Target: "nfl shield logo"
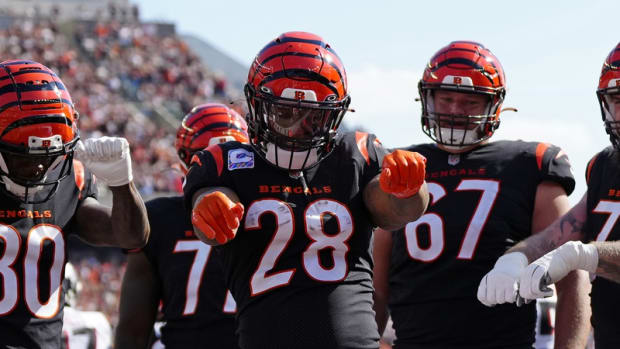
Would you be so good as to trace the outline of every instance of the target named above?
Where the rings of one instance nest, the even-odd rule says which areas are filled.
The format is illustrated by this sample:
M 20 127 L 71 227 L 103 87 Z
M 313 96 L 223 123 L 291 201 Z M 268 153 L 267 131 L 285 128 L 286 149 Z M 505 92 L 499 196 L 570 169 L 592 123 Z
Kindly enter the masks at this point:
M 458 154 L 449 154 L 448 159 L 448 164 L 452 166 L 453 166 L 457 165 L 460 161 L 460 155 Z

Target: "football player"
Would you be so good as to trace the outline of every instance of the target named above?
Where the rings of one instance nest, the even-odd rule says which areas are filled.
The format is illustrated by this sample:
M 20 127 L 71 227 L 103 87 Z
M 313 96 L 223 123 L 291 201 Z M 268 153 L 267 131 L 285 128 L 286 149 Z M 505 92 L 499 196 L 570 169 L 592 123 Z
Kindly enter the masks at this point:
M 152 228 L 149 241 L 143 249 L 130 251 L 121 293 L 119 323 L 116 330 L 115 348 L 146 348 L 156 319 L 157 310 L 161 299 L 164 325 L 161 329 L 161 340 L 166 348 L 190 348 L 207 345 L 216 348 L 236 348 L 234 317 L 236 306 L 232 297 L 225 286 L 223 273 L 219 258 L 209 245 L 203 243 L 195 237 L 189 217 L 184 208 L 182 196 L 157 198 L 146 203 L 150 224 Z M 246 121 L 236 112 L 222 104 L 211 103 L 196 106 L 186 115 L 178 129 L 175 145 L 181 162 L 181 167 L 185 172 L 194 153 L 209 146 L 229 141 L 248 142 Z
M 33 61 L 13 60 L 0 63 L 0 249 L 1 294 L 0 305 L 0 347 L 35 348 L 60 348 L 64 298 L 61 287 L 66 256 L 66 242 L 69 234 L 75 234 L 90 244 L 134 248 L 142 246 L 148 237 L 149 227 L 144 205 L 133 183 L 129 147 L 126 139 L 105 137 L 80 141 L 77 125 L 78 117 L 69 93 L 59 77 L 47 67 Z M 113 195 L 113 208 L 101 205 L 96 198 L 95 177 L 109 185 Z
M 620 320 L 620 306 L 616 300 L 620 290 L 620 227 L 617 223 L 620 213 L 620 164 L 619 160 L 620 138 L 620 43 L 610 53 L 604 63 L 600 77 L 597 92 L 606 131 L 609 135 L 612 145 L 604 149 L 589 161 L 586 172 L 587 191 L 579 202 L 567 213 L 543 231 L 540 235 L 531 237 L 512 248 L 502 258 L 514 258 L 534 262 L 528 266 L 520 263 L 513 263 L 502 267 L 511 271 L 509 274 L 496 266 L 490 273 L 501 275 L 501 279 L 488 279 L 486 288 L 491 292 L 504 293 L 519 283 L 519 296 L 529 299 L 548 297 L 551 293 L 547 285 L 557 282 L 574 270 L 584 270 L 601 276 L 594 279 L 591 293 L 592 323 L 596 348 L 620 348 L 620 334 L 617 329 L 617 325 Z
M 372 309 L 372 263 L 370 244 L 373 226 L 397 229 L 424 212 L 428 197 L 424 182 L 425 160 L 420 154 L 399 150 L 388 155 L 374 135 L 359 132 L 341 135 L 337 130 L 350 102 L 345 71 L 342 62 L 331 46 L 319 36 L 304 32 L 287 32 L 267 44 L 257 55 L 250 69 L 245 90 L 250 111 L 248 118 L 250 145 L 234 142 L 212 146 L 194 156 L 184 187 L 186 201 L 192 209 L 192 222 L 199 237 L 207 243 L 215 245 L 222 258 L 227 282 L 239 306 L 237 331 L 241 348 L 379 348 L 379 336 Z
M 509 306 L 484 307 L 476 298 L 479 281 L 496 259 L 517 242 L 541 230 L 566 211 L 568 205 L 567 194 L 571 193 L 575 184 L 566 155 L 557 147 L 546 143 L 515 141 L 489 141 L 500 123 L 500 113 L 505 94 L 504 72 L 499 60 L 482 44 L 466 41 L 453 41 L 432 56 L 419 83 L 419 92 L 422 104 L 421 122 L 423 131 L 434 143 L 411 146 L 406 150 L 418 152 L 428 159 L 426 180 L 431 199 L 427 213 L 401 230 L 390 232 L 378 230 L 375 237 L 375 277 L 377 321 L 381 330 L 385 324 L 389 307 L 396 334 L 396 348 L 531 348 L 535 337 L 536 309 L 534 303 L 520 308 Z M 565 297 L 576 312 L 587 305 Z M 565 329 L 581 339 L 580 327 Z

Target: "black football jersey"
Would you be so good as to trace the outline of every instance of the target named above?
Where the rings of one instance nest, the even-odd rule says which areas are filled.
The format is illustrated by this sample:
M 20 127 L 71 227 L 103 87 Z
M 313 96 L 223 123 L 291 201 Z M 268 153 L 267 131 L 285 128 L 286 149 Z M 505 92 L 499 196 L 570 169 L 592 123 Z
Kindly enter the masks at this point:
M 73 217 L 82 200 L 89 196 L 96 197 L 96 186 L 90 173 L 81 163 L 74 161 L 72 173 L 60 182 L 56 194 L 49 200 L 39 204 L 23 204 L 2 192 L 0 194 L 0 298 L 0 348 L 36 348 L 55 349 L 60 348 L 64 299 L 61 285 L 64 278 L 64 266 L 67 254 L 66 244 L 68 235 L 74 233 L 74 222 Z
M 325 348 L 378 348 L 379 337 L 372 307 L 372 263 L 370 247 L 373 225 L 363 200 L 363 191 L 369 181 L 380 173 L 380 167 L 385 151 L 373 135 L 357 132 L 338 137 L 331 154 L 317 165 L 303 172 L 303 177 L 274 167 L 259 156 L 250 145 L 231 142 L 212 147 L 198 154 L 187 176 L 184 191 L 188 204 L 195 192 L 201 188 L 223 186 L 235 191 L 245 208 L 244 218 L 235 238 L 230 242 L 217 248 L 221 254 L 227 282 L 239 306 L 238 331 L 241 348 Z
M 419 152 L 427 158 L 427 184 L 431 198 L 427 212 L 416 221 L 410 223 L 403 229 L 392 233 L 393 239 L 389 283 L 390 288 L 389 303 L 397 339 L 395 348 L 531 348 L 535 338 L 536 309 L 534 303 L 517 308 L 512 304 L 486 307 L 477 300 L 477 291 L 480 280 L 493 267 L 495 262 L 508 248 L 530 235 L 537 186 L 544 181 L 557 182 L 570 194 L 575 184 L 567 157 L 559 148 L 549 144 L 518 141 L 498 141 L 479 146 L 471 151 L 459 154 L 451 154 L 440 149 L 434 144 L 415 145 L 407 150 Z
M 146 203 L 151 229 L 149 240 L 143 251 L 152 265 L 161 285 L 162 308 L 164 325 L 161 330 L 162 341 L 167 348 L 236 348 L 234 314 L 236 310 L 235 301 L 225 285 L 223 272 L 219 257 L 212 247 L 202 242 L 195 237 L 192 226 L 184 207 L 183 196 L 157 198 Z
M 620 214 L 620 154 L 612 147 L 608 147 L 596 155 L 588 164 L 586 175 L 586 180 L 588 185 L 587 194 L 587 219 L 585 231 L 587 241 L 615 241 L 620 240 L 620 225 L 618 221 Z M 620 321 L 620 304 L 616 301 L 620 291 L 620 285 L 602 277 L 597 277 L 592 283 L 591 297 L 592 315 L 596 348 L 620 348 L 620 333 L 617 326 Z

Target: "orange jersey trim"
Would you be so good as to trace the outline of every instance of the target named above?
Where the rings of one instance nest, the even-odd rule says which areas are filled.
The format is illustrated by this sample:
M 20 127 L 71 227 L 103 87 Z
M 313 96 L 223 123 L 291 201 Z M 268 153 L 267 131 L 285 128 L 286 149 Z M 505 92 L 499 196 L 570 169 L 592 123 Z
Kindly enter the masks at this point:
M 549 147 L 549 144 L 545 143 L 540 143 L 537 145 L 536 152 L 536 159 L 537 165 L 539 170 L 542 170 L 542 163 L 544 155 L 546 151 Z
M 223 156 L 221 147 L 217 144 L 214 144 L 205 149 L 207 151 L 212 155 L 215 161 L 217 169 L 218 176 L 221 176 L 223 169 Z
M 367 147 L 368 133 L 367 133 L 356 131 L 355 136 L 358 149 L 364 158 L 367 164 L 370 164 L 370 161 Z
M 75 181 L 77 187 L 80 193 L 79 195 L 80 199 L 82 196 L 82 192 L 85 186 L 85 173 L 84 166 L 81 162 L 77 160 L 73 160 L 73 164 Z
M 197 155 L 193 155 L 190 161 L 190 164 L 194 164 L 195 163 L 199 165 L 197 166 L 201 166 L 203 165 L 200 159 Z

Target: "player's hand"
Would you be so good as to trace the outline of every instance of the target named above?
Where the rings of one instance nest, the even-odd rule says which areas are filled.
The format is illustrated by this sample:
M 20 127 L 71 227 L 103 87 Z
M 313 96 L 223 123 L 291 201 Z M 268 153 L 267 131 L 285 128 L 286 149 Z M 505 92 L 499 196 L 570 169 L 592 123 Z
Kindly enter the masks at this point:
M 497 304 L 514 303 L 517 299 L 519 287 L 518 280 L 521 273 L 527 266 L 528 262 L 527 258 L 523 253 L 517 252 L 513 252 L 502 256 L 496 261 L 494 268 L 483 277 L 478 288 L 477 297 L 480 302 L 489 307 Z
M 381 189 L 385 192 L 393 195 L 399 198 L 405 198 L 410 197 L 416 194 L 424 182 L 425 176 L 425 172 L 426 158 L 419 153 L 402 150 L 397 150 L 385 156 L 383 161 L 381 174 L 379 180 Z
M 226 195 L 219 191 L 214 191 L 201 198 L 192 211 L 191 218 L 192 224 L 198 228 L 208 240 L 216 240 L 219 244 L 223 244 L 234 238 L 244 213 L 244 206 L 240 203 L 235 203 L 229 199 Z
M 109 137 L 105 136 L 98 138 L 91 138 L 84 141 L 78 141 L 75 150 L 75 158 L 80 161 L 98 178 L 111 187 L 120 186 L 127 184 L 132 181 L 132 169 L 129 145 L 126 139 L 121 137 Z
M 570 272 L 574 270 L 581 269 L 594 273 L 598 264 L 598 253 L 596 247 L 590 244 L 584 244 L 578 241 L 570 241 L 541 257 L 532 263 L 521 273 L 519 295 L 526 299 L 533 299 L 553 296 L 553 290 L 547 286 L 554 283 L 564 278 Z

